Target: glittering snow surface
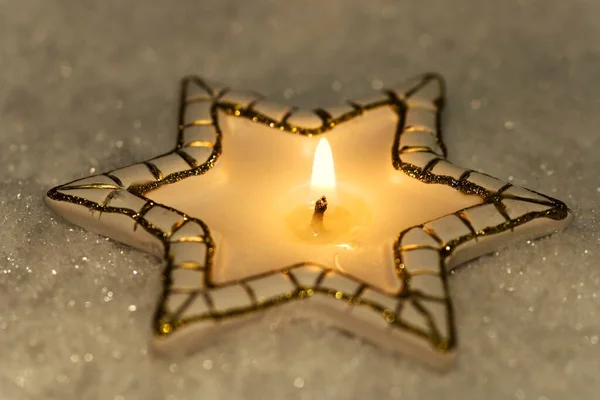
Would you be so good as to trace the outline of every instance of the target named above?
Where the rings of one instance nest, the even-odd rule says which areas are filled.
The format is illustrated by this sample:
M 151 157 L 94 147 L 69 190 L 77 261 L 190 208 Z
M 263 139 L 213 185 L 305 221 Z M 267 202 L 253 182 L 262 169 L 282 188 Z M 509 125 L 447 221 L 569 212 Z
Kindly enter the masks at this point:
M 597 399 L 600 392 L 600 253 L 598 232 L 600 91 L 600 1 L 498 1 L 464 0 L 308 1 L 130 1 L 0 0 L 0 167 L 3 172 L 0 194 L 0 399 L 269 399 L 380 398 L 423 399 Z M 149 351 L 150 323 L 159 290 L 161 261 L 60 221 L 43 207 L 43 194 L 53 185 L 144 159 L 170 149 L 175 140 L 178 79 L 192 73 L 258 91 L 278 100 L 305 106 L 329 105 L 431 69 L 447 77 L 449 106 L 443 123 L 452 161 L 558 197 L 575 210 L 576 220 L 567 231 L 538 241 L 519 244 L 472 262 L 450 277 L 460 343 L 455 365 L 445 373 L 432 370 L 411 359 L 389 353 L 319 324 L 270 316 L 186 358 L 158 358 Z

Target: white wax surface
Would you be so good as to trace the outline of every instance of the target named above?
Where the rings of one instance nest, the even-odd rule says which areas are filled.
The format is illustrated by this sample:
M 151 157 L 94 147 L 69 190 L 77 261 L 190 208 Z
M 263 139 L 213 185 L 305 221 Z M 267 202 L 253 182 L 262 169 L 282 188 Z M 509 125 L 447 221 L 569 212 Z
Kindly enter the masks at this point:
M 338 259 L 337 267 L 371 284 L 390 290 L 398 289 L 393 262 L 392 243 L 402 230 L 442 216 L 459 209 L 482 202 L 479 197 L 466 195 L 446 186 L 422 183 L 393 168 L 391 157 L 396 121 L 396 116 L 389 108 L 371 111 L 367 116 L 350 121 L 325 134 L 332 147 L 335 164 L 337 182 L 362 196 L 372 214 L 372 222 L 344 236 L 336 243 L 314 245 L 297 239 L 285 224 L 285 217 L 295 207 L 310 200 L 310 192 L 304 199 L 297 189 L 309 183 L 315 149 L 320 136 L 310 138 L 269 128 L 243 119 L 221 115 L 220 122 L 223 132 L 223 152 L 213 169 L 203 176 L 192 177 L 149 193 L 149 197 L 161 203 L 169 204 L 194 217 L 202 219 L 217 236 L 217 249 L 213 277 L 218 282 L 226 282 L 304 262 L 314 262 L 334 268 L 336 255 Z M 356 250 L 345 250 L 337 245 L 350 242 L 360 244 Z M 337 201 L 343 202 L 343 195 Z

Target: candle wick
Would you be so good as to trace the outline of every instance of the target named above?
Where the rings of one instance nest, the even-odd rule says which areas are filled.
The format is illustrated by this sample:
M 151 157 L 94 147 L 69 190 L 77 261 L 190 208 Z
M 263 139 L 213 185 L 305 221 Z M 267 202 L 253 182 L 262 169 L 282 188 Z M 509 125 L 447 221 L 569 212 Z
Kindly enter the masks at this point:
M 328 204 L 325 196 L 323 196 L 316 201 L 312 218 L 311 225 L 312 229 L 315 234 L 321 233 L 323 230 L 323 222 L 324 214 L 327 209 Z
M 328 205 L 327 200 L 325 196 L 322 196 L 321 198 L 316 201 L 315 205 L 314 212 L 323 215 L 326 210 Z

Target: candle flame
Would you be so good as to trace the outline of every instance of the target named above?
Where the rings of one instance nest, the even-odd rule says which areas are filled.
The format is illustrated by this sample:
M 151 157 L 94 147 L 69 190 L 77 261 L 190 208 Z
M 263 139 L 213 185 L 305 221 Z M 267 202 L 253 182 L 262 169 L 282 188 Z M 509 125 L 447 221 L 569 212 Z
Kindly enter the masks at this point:
M 317 146 L 315 153 L 312 171 L 311 187 L 313 190 L 323 192 L 320 194 L 327 194 L 334 190 L 336 185 L 335 180 L 335 171 L 333 157 L 331 148 L 326 138 L 321 138 Z

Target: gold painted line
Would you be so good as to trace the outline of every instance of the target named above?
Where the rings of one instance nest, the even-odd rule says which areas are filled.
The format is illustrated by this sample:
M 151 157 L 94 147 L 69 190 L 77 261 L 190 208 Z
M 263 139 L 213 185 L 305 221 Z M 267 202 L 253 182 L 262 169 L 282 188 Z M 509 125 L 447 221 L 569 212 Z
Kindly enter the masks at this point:
M 286 271 L 290 274 L 293 274 L 293 269 L 304 267 L 313 267 L 317 268 L 322 271 L 318 273 L 320 274 L 324 271 L 329 271 L 330 269 L 326 266 L 308 262 L 301 262 L 288 266 L 284 267 L 278 270 L 270 271 L 262 273 L 255 275 L 249 276 L 240 280 L 227 282 L 226 285 L 234 284 L 243 281 L 249 282 L 264 278 L 283 273 L 285 275 Z
M 255 112 L 259 114 L 260 114 L 259 112 L 254 110 L 254 108 L 258 102 L 264 99 L 265 98 L 261 96 L 261 97 L 253 99 L 245 108 L 246 111 L 251 112 Z
M 287 124 L 288 119 L 292 116 L 292 114 L 298 110 L 298 108 L 296 107 L 292 107 L 285 113 L 280 122 L 280 124 L 284 125 Z
M 206 82 L 206 81 L 198 77 L 198 76 L 193 75 L 191 76 L 187 76 L 184 80 L 187 84 L 194 83 L 204 90 L 210 95 L 214 95 L 214 91 Z M 186 88 L 186 95 L 187 93 L 187 86 Z
M 535 190 L 527 189 L 529 191 L 542 197 L 543 197 L 549 201 L 553 202 L 556 207 L 556 202 L 560 202 L 560 201 L 544 194 L 536 191 Z
M 289 273 L 293 273 L 293 269 L 300 268 L 308 266 L 309 267 L 313 267 L 317 268 L 321 270 L 326 270 L 327 268 L 326 266 L 313 263 L 305 262 L 302 262 L 284 267 L 280 269 L 265 272 L 254 275 L 252 275 L 240 280 L 247 281 L 252 281 L 276 275 L 287 272 Z M 239 281 L 234 281 L 230 283 L 235 283 Z
M 500 202 L 495 202 L 493 203 L 498 212 L 502 215 L 507 222 L 512 222 L 512 221 L 506 210 L 506 208 L 504 204 Z M 511 231 L 515 229 L 513 228 L 511 228 Z
M 209 102 L 213 100 L 212 96 L 208 93 L 204 94 L 206 95 L 197 95 L 193 97 L 187 97 L 185 101 L 185 105 L 187 106 L 194 103 L 205 102 Z
M 407 233 L 413 229 L 418 229 L 418 227 L 412 227 L 405 229 L 397 236 L 395 241 L 394 244 L 394 249 L 398 249 L 399 245 L 402 241 L 404 237 Z
M 511 183 L 506 183 L 505 185 L 500 188 L 500 189 L 496 192 L 500 194 L 507 190 L 513 186 Z
M 193 237 L 192 236 L 188 237 L 184 237 L 176 239 L 169 241 L 172 243 L 205 243 L 205 239 L 204 236 L 197 236 Z
M 420 302 L 415 299 L 412 299 L 413 306 L 426 320 L 428 325 L 432 332 L 434 338 L 440 338 L 441 336 L 438 328 L 431 314 Z
M 478 240 L 476 231 L 475 230 L 471 222 L 468 217 L 463 211 L 453 214 L 456 215 L 463 223 L 475 237 L 476 242 Z
M 338 116 L 332 120 L 332 124 L 337 125 L 346 122 L 354 118 L 358 114 L 361 112 L 356 110 L 357 109 L 353 109 L 351 110 L 346 112 Z
M 211 314 L 214 314 L 215 312 L 215 307 L 213 299 L 210 296 L 208 291 L 204 291 L 200 294 L 202 294 Z
M 505 199 L 509 199 L 521 201 L 534 204 L 543 205 L 550 207 L 555 207 L 557 203 L 553 203 L 549 201 L 545 201 L 534 199 L 527 198 L 510 194 L 503 194 L 502 198 Z
M 150 221 L 149 221 L 145 219 L 145 215 L 154 205 L 155 204 L 151 201 L 147 201 L 136 215 L 139 218 L 135 218 L 134 229 L 132 230 L 136 231 L 138 226 L 141 222 L 140 220 L 143 219 L 146 224 L 151 225 Z M 161 235 L 160 240 L 163 241 L 163 245 L 166 245 L 165 244 L 163 239 Z
M 396 318 L 397 319 L 401 319 L 400 317 L 405 304 L 405 300 L 399 300 L 394 311 Z
M 431 81 L 431 77 L 427 76 L 423 76 L 421 80 L 412 87 L 407 90 L 403 92 L 404 97 L 407 99 L 424 87 L 425 85 Z
M 199 271 L 204 272 L 206 269 L 203 265 L 197 262 L 191 261 L 185 261 L 178 264 L 174 264 L 173 269 L 173 270 L 180 269 Z M 173 256 L 177 255 L 175 253 L 171 253 L 172 257 Z
M 175 287 L 172 286 L 168 288 L 169 294 L 188 294 L 197 293 L 202 289 L 196 288 L 195 288 Z
M 403 133 L 411 133 L 415 132 L 429 134 L 433 135 L 437 135 L 437 132 L 429 128 L 420 126 L 416 126 L 410 125 L 411 126 L 406 126 L 402 132 Z
M 183 147 L 199 147 L 212 148 L 214 145 L 214 143 L 210 141 L 206 141 L 196 140 L 194 141 L 192 141 L 184 145 L 186 146 Z
M 88 189 L 110 189 L 117 190 L 121 189 L 121 187 L 109 184 L 86 184 L 82 185 L 72 185 L 68 186 L 58 187 L 58 190 L 67 190 Z
M 120 190 L 115 190 L 110 192 L 102 203 L 101 206 L 104 208 L 106 208 L 111 201 L 119 194 L 120 194 Z M 100 212 L 100 216 L 102 213 L 103 212 Z
M 383 93 L 387 95 L 390 103 L 390 105 L 396 105 L 400 104 L 405 105 L 404 100 L 404 95 L 403 93 L 399 95 L 395 90 L 394 90 L 387 89 L 382 91 Z
M 428 104 L 428 102 L 411 102 L 408 98 L 405 103 L 407 107 L 408 110 L 424 110 L 437 112 L 440 109 L 432 102 Z
M 368 111 L 389 105 L 392 105 L 393 101 L 394 100 L 389 98 L 389 93 L 388 93 L 384 91 L 381 93 L 388 96 L 388 98 L 386 99 L 373 101 L 372 103 L 368 103 L 361 106 L 363 110 Z
M 312 111 L 322 120 L 322 125 L 325 126 L 331 126 L 335 125 L 335 123 L 332 117 L 325 109 L 321 108 L 317 108 Z
M 439 250 L 439 248 L 430 245 L 412 244 L 410 245 L 405 245 L 401 246 L 399 250 L 403 252 L 406 251 L 410 251 L 422 249 Z
M 444 82 L 438 74 L 434 73 L 430 73 L 423 76 L 422 80 L 413 87 L 405 92 L 404 94 L 407 99 L 419 91 L 428 84 L 432 81 L 437 80 L 440 85 L 440 97 L 443 98 L 445 90 L 444 86 Z M 434 101 L 438 101 L 435 98 Z
M 163 175 L 159 168 L 155 165 L 150 162 L 151 161 L 147 161 L 143 163 L 148 169 L 155 179 L 159 181 L 163 179 Z
M 190 294 L 187 298 L 173 314 L 173 320 L 177 320 L 197 297 L 199 292 L 195 292 Z
M 253 289 L 245 282 L 240 282 L 240 286 L 245 290 L 250 299 L 253 304 L 258 304 L 257 298 L 255 293 Z
M 434 158 L 426 164 L 422 171 L 425 173 L 429 173 L 441 160 L 442 162 L 442 158 Z M 434 154 L 436 154 L 441 155 L 438 153 L 434 152 Z
M 203 126 L 212 125 L 214 121 L 210 120 L 194 120 L 194 121 L 187 123 L 183 124 L 184 129 L 190 128 L 196 126 Z
M 178 149 L 174 152 L 178 155 L 184 160 L 189 167 L 193 169 L 197 167 L 198 163 L 196 159 L 184 151 L 179 149 Z
M 148 201 L 143 205 L 141 209 L 138 213 L 138 216 L 143 217 L 145 217 L 145 215 L 149 210 L 153 208 L 155 204 L 154 203 L 153 201 Z M 149 223 L 150 223 L 150 221 L 146 221 Z
M 124 186 L 122 182 L 117 176 L 113 175 L 110 173 L 103 174 L 115 182 L 119 187 L 123 187 Z
M 473 171 L 471 170 L 465 170 L 460 176 L 458 180 L 459 182 L 462 181 L 466 181 L 470 175 Z
M 363 107 L 354 101 L 349 100 L 345 102 L 347 103 L 347 104 L 354 108 L 355 111 L 359 113 L 358 115 L 362 114 L 365 111 Z
M 314 285 L 316 289 L 319 285 L 320 285 L 328 273 L 332 271 L 328 269 L 324 269 L 319 275 L 315 281 Z
M 168 232 L 168 236 L 171 236 L 174 232 L 178 230 L 188 221 L 186 216 L 184 215 L 182 219 L 172 225 L 171 230 L 172 231 Z
M 217 109 L 219 109 L 225 112 L 230 115 L 234 114 L 232 115 L 238 116 L 242 115 L 242 112 L 246 112 L 246 109 L 240 104 L 233 103 L 228 101 L 221 100 L 221 101 L 215 103 L 216 110 Z M 248 114 L 253 113 L 254 113 L 251 109 Z
M 215 105 L 219 104 L 216 102 L 218 101 L 226 94 L 231 91 L 231 88 L 227 87 L 220 89 L 220 92 L 212 94 L 215 101 Z
M 406 125 L 404 131 L 405 132 L 419 132 L 430 133 L 436 135 L 438 134 L 433 130 L 423 125 L 416 124 L 412 124 L 410 125 Z
M 209 93 L 204 94 L 206 95 L 198 95 L 194 97 L 188 98 L 186 99 L 185 103 L 185 107 L 186 107 L 192 104 L 199 103 L 211 103 L 213 99 L 211 94 Z
M 402 146 L 399 151 L 401 154 L 414 153 L 424 153 L 422 152 L 429 153 L 434 153 L 434 151 L 430 148 L 426 146 Z
M 430 236 L 441 245 L 445 244 L 444 243 L 443 241 L 432 228 L 425 226 L 424 225 L 422 229 Z
M 398 278 L 400 282 L 402 282 L 406 279 L 407 275 L 406 265 L 405 265 L 403 261 L 402 252 L 397 250 L 394 253 L 395 271 Z
M 421 290 L 416 290 L 411 293 L 411 295 L 415 298 L 442 304 L 446 305 L 448 298 L 444 297 L 440 297 L 431 295 L 426 293 Z
M 291 271 L 288 270 L 283 272 L 283 275 L 287 277 L 297 289 L 301 289 L 302 287 L 299 282 L 295 276 Z
M 366 290 L 367 286 L 363 284 L 361 284 L 356 290 L 352 296 L 352 300 L 355 301 L 357 301 L 364 292 Z

